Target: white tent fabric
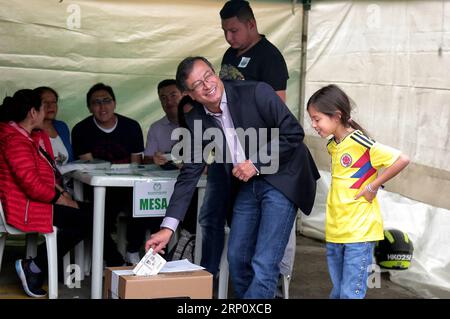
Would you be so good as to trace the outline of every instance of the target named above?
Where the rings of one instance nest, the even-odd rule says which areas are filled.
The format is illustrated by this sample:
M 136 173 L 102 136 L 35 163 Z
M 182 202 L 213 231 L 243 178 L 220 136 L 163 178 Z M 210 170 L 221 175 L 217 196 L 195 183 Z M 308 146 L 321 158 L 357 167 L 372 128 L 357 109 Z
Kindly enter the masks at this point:
M 449 247 L 450 237 L 450 211 L 445 209 L 433 207 L 404 197 L 400 195 L 382 190 L 377 195 L 380 203 L 385 229 L 398 229 L 406 232 L 413 242 L 414 250 L 411 266 L 408 270 L 389 270 L 392 281 L 413 291 L 425 298 L 450 298 L 450 251 Z M 331 178 L 330 173 L 322 170 L 319 182 L 315 206 L 310 216 L 302 215 L 299 230 L 303 235 L 321 240 L 325 240 L 325 220 L 326 200 Z
M 315 0 L 309 13 L 307 61 L 305 92 L 306 100 L 318 89 L 331 83 L 339 85 L 357 103 L 353 117 L 378 141 L 396 148 L 409 155 L 414 165 L 410 165 L 403 178 L 394 180 L 391 185 L 396 192 L 450 210 L 450 160 L 450 78 L 447 73 L 450 68 L 450 1 L 406 1 L 402 0 L 388 1 L 325 1 Z M 304 124 L 309 140 L 313 145 L 319 140 L 306 114 Z M 320 157 L 326 158 L 325 148 L 317 144 L 317 150 L 321 152 Z
M 310 96 L 316 89 L 328 83 L 339 83 L 358 104 L 356 117 L 379 139 L 385 141 L 411 155 L 414 162 L 450 171 L 450 162 L 448 158 L 450 151 L 450 79 L 447 71 L 450 66 L 450 1 L 319 1 L 312 8 L 309 18 L 308 62 L 306 96 Z
M 415 250 L 411 269 L 404 271 L 391 271 L 391 280 L 413 290 L 425 298 L 450 298 L 450 197 L 450 78 L 447 71 L 450 67 L 450 1 L 327 1 L 315 0 L 309 12 L 307 62 L 305 93 L 306 100 L 318 89 L 331 83 L 339 85 L 357 104 L 352 117 L 365 128 L 378 141 L 396 148 L 408 155 L 413 161 L 401 174 L 386 184 L 386 191 L 379 191 L 379 197 L 386 228 L 397 228 L 408 233 L 413 241 Z M 318 138 L 306 114 L 304 123 L 308 143 L 316 160 L 323 170 L 313 214 L 308 217 L 302 215 L 301 232 L 307 236 L 324 239 L 325 200 L 330 179 L 329 168 L 330 159 L 325 146 L 326 140 Z M 413 199 L 403 197 L 399 193 Z

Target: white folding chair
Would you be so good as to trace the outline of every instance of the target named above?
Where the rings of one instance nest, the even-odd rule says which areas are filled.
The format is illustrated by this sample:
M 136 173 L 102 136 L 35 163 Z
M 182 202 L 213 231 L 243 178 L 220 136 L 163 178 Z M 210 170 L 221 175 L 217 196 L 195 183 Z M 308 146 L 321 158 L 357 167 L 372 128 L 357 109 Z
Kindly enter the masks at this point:
M 80 281 L 84 280 L 85 275 L 90 275 L 90 252 L 89 247 L 84 247 L 87 246 L 84 241 L 80 241 L 72 250 L 74 253 L 75 260 L 75 264 L 79 270 L 79 276 L 77 277 Z M 63 269 L 64 283 L 68 286 L 70 285 L 69 280 L 70 280 L 69 276 L 70 276 L 73 269 L 71 266 L 73 266 L 71 260 L 71 250 L 64 255 L 63 260 Z
M 51 233 L 44 234 L 45 239 L 47 248 L 48 268 L 48 288 L 49 290 L 48 295 L 49 299 L 58 299 L 58 281 L 57 258 L 57 237 L 56 239 L 57 228 L 53 226 L 53 232 Z M 0 203 L 0 270 L 7 235 L 35 234 L 37 233 L 29 233 L 21 231 L 7 224 L 2 207 L 1 202 Z M 31 255 L 27 255 L 34 257 L 36 254 L 36 240 L 34 243 L 34 247 L 29 251 L 27 247 L 27 254 L 30 252 Z M 34 248 L 34 256 L 31 254 Z

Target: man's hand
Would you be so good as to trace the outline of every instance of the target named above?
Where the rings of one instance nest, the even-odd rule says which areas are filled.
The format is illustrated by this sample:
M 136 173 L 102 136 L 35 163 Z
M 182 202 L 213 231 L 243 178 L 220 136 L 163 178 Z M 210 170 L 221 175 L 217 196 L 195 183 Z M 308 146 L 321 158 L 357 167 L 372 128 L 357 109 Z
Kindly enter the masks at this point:
M 156 233 L 151 235 L 150 239 L 146 242 L 145 246 L 145 250 L 147 251 L 151 248 L 153 248 L 154 252 L 155 253 L 159 253 L 164 254 L 163 248 L 165 248 L 169 241 L 173 233 L 172 229 L 167 228 L 163 228 L 158 232 Z
M 161 165 L 159 166 L 166 164 L 168 161 L 164 155 L 164 154 L 160 152 L 156 152 L 153 156 L 153 160 L 156 165 Z
M 255 175 L 256 175 L 257 172 L 254 166 L 250 160 L 246 160 L 246 161 L 235 166 L 232 171 L 233 175 L 237 178 L 245 182 L 246 182 Z

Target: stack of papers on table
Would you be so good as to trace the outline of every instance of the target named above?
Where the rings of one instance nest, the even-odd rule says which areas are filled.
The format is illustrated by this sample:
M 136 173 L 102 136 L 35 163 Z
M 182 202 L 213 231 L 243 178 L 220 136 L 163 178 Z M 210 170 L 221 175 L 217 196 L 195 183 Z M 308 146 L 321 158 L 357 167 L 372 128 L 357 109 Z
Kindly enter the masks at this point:
M 134 163 L 130 163 L 132 164 L 112 164 L 110 168 L 110 169 L 105 172 L 106 175 L 132 175 L 145 176 L 155 171 L 161 170 L 161 168 L 157 165 L 152 164 L 146 165 L 138 165 Z
M 108 169 L 111 167 L 111 163 L 107 161 L 94 159 L 90 161 L 86 160 L 77 160 L 64 165 L 58 166 L 59 171 L 63 175 L 69 172 L 76 170 L 87 170 L 104 169 Z

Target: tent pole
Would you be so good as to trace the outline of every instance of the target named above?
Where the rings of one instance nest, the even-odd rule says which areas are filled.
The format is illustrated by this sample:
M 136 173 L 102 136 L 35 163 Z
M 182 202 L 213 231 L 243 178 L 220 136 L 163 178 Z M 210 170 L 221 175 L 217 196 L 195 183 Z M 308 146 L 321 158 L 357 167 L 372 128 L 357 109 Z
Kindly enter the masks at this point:
M 301 49 L 300 72 L 300 91 L 298 113 L 298 119 L 302 126 L 304 123 L 304 114 L 305 94 L 305 86 L 307 55 L 308 16 L 309 11 L 311 7 L 311 0 L 303 0 L 303 11 L 301 41 Z

